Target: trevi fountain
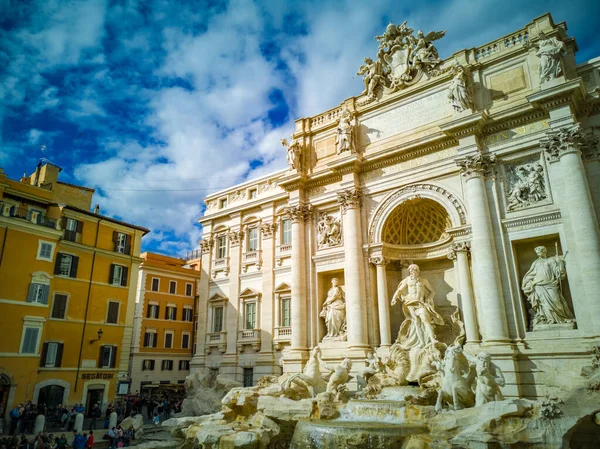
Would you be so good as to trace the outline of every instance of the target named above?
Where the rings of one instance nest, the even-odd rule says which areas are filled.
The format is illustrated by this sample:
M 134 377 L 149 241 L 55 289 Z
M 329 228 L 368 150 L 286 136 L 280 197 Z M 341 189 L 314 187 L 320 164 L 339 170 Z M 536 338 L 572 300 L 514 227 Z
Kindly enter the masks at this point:
M 364 92 L 323 116 L 296 121 L 296 133 L 283 141 L 290 168 L 258 183 L 258 197 L 285 202 L 280 216 L 273 205 L 272 224 L 264 216 L 243 221 L 248 207 L 240 202 L 237 213 L 220 212 L 234 204 L 244 185 L 209 197 L 203 222 L 201 297 L 207 311 L 199 313 L 200 331 L 182 415 L 161 424 L 173 440 L 160 443 L 165 447 L 274 449 L 349 448 L 473 448 L 589 449 L 600 447 L 600 242 L 597 215 L 600 199 L 598 140 L 594 132 L 600 122 L 600 61 L 574 65 L 575 40 L 566 35 L 566 27 L 544 14 L 523 29 L 478 48 L 461 51 L 442 61 L 434 44 L 446 33 L 413 31 L 406 23 L 389 25 L 379 37 L 377 58 L 367 58 L 358 71 L 364 82 Z M 291 247 L 272 243 L 286 217 L 291 217 Z M 216 327 L 210 309 L 225 306 L 225 322 Z M 245 315 L 246 326 L 238 331 L 238 314 L 246 302 L 253 315 Z M 260 229 L 262 244 L 244 243 L 243 231 L 253 238 L 253 229 Z M 317 138 L 322 131 L 329 140 L 321 146 Z M 440 278 L 444 272 L 454 273 L 453 281 Z M 273 315 L 281 316 L 282 326 L 273 323 Z M 286 298 L 291 298 L 291 322 L 288 313 Z M 270 297 L 282 301 L 273 310 Z M 242 386 L 242 373 L 252 386 Z M 382 107 L 390 117 L 377 115 Z M 417 95 L 418 103 L 404 103 Z

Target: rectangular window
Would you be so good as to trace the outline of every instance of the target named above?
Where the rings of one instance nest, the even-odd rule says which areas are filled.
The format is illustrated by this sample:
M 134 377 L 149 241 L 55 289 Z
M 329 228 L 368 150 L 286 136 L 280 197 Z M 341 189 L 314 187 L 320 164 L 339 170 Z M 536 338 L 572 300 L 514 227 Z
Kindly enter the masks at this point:
M 177 311 L 176 307 L 171 306 L 167 306 L 165 310 L 165 319 L 168 320 L 176 320 L 176 311 Z
M 213 310 L 213 332 L 221 332 L 223 328 L 223 307 L 215 307 Z
M 26 327 L 24 331 L 23 338 L 21 346 L 21 353 L 26 354 L 36 354 L 37 350 L 38 341 L 40 334 L 41 329 L 37 327 Z
M 155 332 L 145 332 L 144 337 L 144 347 L 157 347 L 157 338 L 158 334 Z
M 66 225 L 65 229 L 69 231 L 72 231 L 77 232 L 77 227 L 78 221 L 70 218 L 67 218 L 66 221 Z
M 183 311 L 182 316 L 182 320 L 185 321 L 192 322 L 193 320 L 193 312 L 191 308 L 184 308 Z
M 221 209 L 227 207 L 227 198 L 223 198 L 219 200 L 219 205 Z
M 180 360 L 179 363 L 179 370 L 189 370 L 190 368 L 190 362 L 187 360 Z
M 27 302 L 33 303 L 44 304 L 48 304 L 49 290 L 49 285 L 32 282 L 30 285 L 27 300 Z
M 250 251 L 249 252 L 258 250 L 258 229 L 256 226 L 255 228 L 251 228 L 248 230 L 248 234 L 247 251 Z
M 257 198 L 257 190 L 255 189 L 250 189 L 248 195 L 249 199 L 253 199 Z
M 128 271 L 128 267 L 123 266 L 115 264 L 111 264 L 109 280 L 109 284 L 117 286 L 126 286 L 127 284 Z
M 40 359 L 40 367 L 60 367 L 62 363 L 62 359 L 64 344 L 56 342 L 46 342 L 43 346 L 42 353 Z
M 173 360 L 163 360 L 162 363 L 162 367 L 161 367 L 163 371 L 165 370 L 169 370 L 169 371 L 173 370 Z
M 245 329 L 255 329 L 256 325 L 256 303 L 254 302 L 252 303 L 246 303 L 245 306 Z
M 53 257 L 54 244 L 47 242 L 39 241 L 37 260 L 43 260 L 51 262 Z
M 159 305 L 157 304 L 149 304 L 147 308 L 147 318 L 153 318 L 158 319 L 159 315 Z
M 166 332 L 165 335 L 165 343 L 164 347 L 167 348 L 172 348 L 173 346 L 173 333 L 171 332 Z
M 226 257 L 226 236 L 219 236 L 217 240 L 218 244 L 217 255 L 218 260 Z
M 61 319 L 65 319 L 66 317 L 67 295 L 61 294 L 54 294 L 54 296 L 51 316 L 52 318 Z
M 47 351 L 45 359 L 45 366 L 48 367 L 53 367 L 55 366 L 56 358 L 58 347 L 58 343 L 53 342 L 47 344 Z
M 54 274 L 76 278 L 77 274 L 78 263 L 79 257 L 70 254 L 58 253 L 56 258 L 55 265 Z
M 142 369 L 144 371 L 153 371 L 155 367 L 155 362 L 154 360 L 150 360 L 146 359 L 148 360 L 143 360 Z
M 152 278 L 151 290 L 154 291 L 159 291 L 159 282 L 160 282 L 159 278 Z
M 189 341 L 190 337 L 189 334 L 184 334 L 186 333 L 182 334 L 182 349 L 189 349 Z
M 63 238 L 68 241 L 75 242 L 77 241 L 77 235 L 82 233 L 83 227 L 83 222 L 74 219 L 63 217 L 63 227 L 64 229 Z
M 282 309 L 281 318 L 281 326 L 286 327 L 290 327 L 291 325 L 291 299 L 289 298 L 284 298 L 281 302 L 281 311 Z
M 190 296 L 190 298 L 193 294 L 193 284 L 190 283 L 186 283 L 185 294 L 186 296 Z
M 172 294 L 176 294 L 176 291 L 177 285 L 176 281 L 170 281 L 169 284 L 169 293 Z
M 285 245 L 290 244 L 291 244 L 292 238 L 292 231 L 291 220 L 287 219 L 283 219 L 285 220 L 282 220 L 282 238 L 281 243 Z
M 100 346 L 99 368 L 114 368 L 116 365 L 116 354 L 117 350 L 116 346 L 103 345 L 105 346 Z
M 113 235 L 114 251 L 123 254 L 130 254 L 130 243 L 131 237 L 124 233 L 113 231 Z
M 117 324 L 118 322 L 119 309 L 120 303 L 115 301 L 109 301 L 106 322 L 109 323 L 113 324 Z

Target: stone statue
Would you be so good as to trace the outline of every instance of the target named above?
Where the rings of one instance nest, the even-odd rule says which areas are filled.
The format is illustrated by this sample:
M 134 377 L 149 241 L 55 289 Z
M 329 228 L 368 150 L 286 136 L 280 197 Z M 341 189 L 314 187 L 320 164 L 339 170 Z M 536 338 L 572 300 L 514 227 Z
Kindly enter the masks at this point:
M 437 341 L 433 326 L 445 324 L 442 318 L 435 310 L 433 300 L 435 293 L 428 280 L 420 277 L 420 271 L 418 265 L 412 263 L 408 268 L 409 276 L 402 280 L 393 296 L 391 303 L 393 307 L 401 297 L 402 307 L 405 318 L 400 328 L 398 339 L 403 348 L 408 349 L 418 347 L 422 348 L 438 342 Z
M 294 139 L 292 135 L 290 144 L 285 138 L 281 140 L 282 145 L 286 148 L 287 154 L 287 161 L 290 169 L 295 169 L 299 171 L 301 170 L 301 148 L 300 143 L 298 139 Z
M 436 48 L 433 44 L 433 41 L 437 40 L 445 36 L 445 30 L 437 32 L 430 32 L 425 36 L 421 30 L 418 30 L 416 40 L 413 36 L 409 37 L 414 44 L 414 48 L 411 59 L 413 67 L 418 68 L 427 68 L 434 67 L 441 62 Z
M 338 245 L 341 243 L 341 232 L 339 219 L 327 214 L 322 214 L 317 225 L 317 243 L 319 248 Z
M 441 362 L 434 362 L 434 364 L 441 373 L 442 377 L 435 406 L 435 410 L 439 413 L 442 409 L 444 404 L 448 404 L 455 410 L 471 407 L 475 404 L 475 396 L 472 390 L 473 377 L 467 360 L 460 345 L 451 345 L 446 350 L 444 358 Z
M 357 72 L 357 75 L 364 75 L 362 79 L 366 89 L 360 95 L 366 94 L 368 99 L 372 100 L 376 99 L 378 90 L 384 83 L 384 79 L 381 61 L 374 61 L 368 57 L 364 59 L 365 64 L 361 66 Z
M 324 379 L 331 374 L 332 369 L 328 367 L 320 359 L 321 351 L 318 346 L 311 351 L 309 359 L 304 368 L 302 373 L 293 374 L 283 382 L 282 386 L 285 394 L 290 396 L 290 390 L 294 384 L 305 389 L 308 397 L 315 397 L 317 394 L 325 392 L 327 388 L 327 380 Z M 322 368 L 327 372 L 325 376 L 321 371 Z
M 346 341 L 346 307 L 344 293 L 339 284 L 338 278 L 333 278 L 331 282 L 332 286 L 329 290 L 321 312 L 320 316 L 325 318 L 327 333 L 323 340 L 335 340 Z
M 476 380 L 475 393 L 475 406 L 479 406 L 492 401 L 500 401 L 504 399 L 500 388 L 505 385 L 505 379 L 501 369 L 492 362 L 489 353 L 483 351 L 474 357 L 465 352 L 464 354 L 472 365 L 475 367 Z
M 456 112 L 461 112 L 473 107 L 473 98 L 469 74 L 466 68 L 456 63 L 454 67 L 454 77 L 448 91 L 448 98 Z
M 342 152 L 347 151 L 354 152 L 353 128 L 354 127 L 351 122 L 352 118 L 352 114 L 348 110 L 344 104 L 336 131 L 336 136 L 337 154 L 341 154 Z
M 547 198 L 545 187 L 544 169 L 541 164 L 537 163 L 535 165 L 527 164 L 516 168 L 509 177 L 509 182 L 510 186 L 509 191 L 506 195 L 507 203 L 507 208 L 509 211 L 526 207 L 543 200 Z
M 361 389 L 365 388 L 369 380 L 372 376 L 376 374 L 384 371 L 385 367 L 384 363 L 373 350 L 369 351 L 365 360 L 367 366 L 361 370 L 358 376 L 358 384 Z
M 540 84 L 551 80 L 561 75 L 562 71 L 560 61 L 565 52 L 564 43 L 556 38 L 557 37 L 548 38 L 542 33 L 541 37 L 537 44 L 538 49 L 536 54 L 540 59 Z
M 333 367 L 328 366 L 328 368 L 334 370 L 330 377 L 327 385 L 326 392 L 335 395 L 342 392 L 342 386 L 344 386 L 348 383 L 351 378 L 350 373 L 352 367 L 352 363 L 350 359 L 345 358 L 340 365 Z
M 563 323 L 574 323 L 575 319 L 569 308 L 561 290 L 561 281 L 566 275 L 565 257 L 557 254 L 551 258 L 547 258 L 547 249 L 543 246 L 539 246 L 534 249 L 538 257 L 532 264 L 530 269 L 525 275 L 522 282 L 522 289 L 527 296 L 533 311 L 532 330 L 541 325 Z

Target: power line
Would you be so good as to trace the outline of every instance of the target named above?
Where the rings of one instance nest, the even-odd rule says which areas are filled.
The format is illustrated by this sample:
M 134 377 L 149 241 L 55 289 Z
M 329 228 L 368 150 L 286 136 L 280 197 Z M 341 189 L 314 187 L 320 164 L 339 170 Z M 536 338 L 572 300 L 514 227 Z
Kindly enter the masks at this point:
M 208 191 L 212 190 L 225 189 L 232 186 L 225 186 L 221 187 L 202 188 L 180 189 L 122 189 L 104 188 L 100 187 L 99 189 L 105 191 L 117 191 L 140 192 L 177 192 L 200 191 Z

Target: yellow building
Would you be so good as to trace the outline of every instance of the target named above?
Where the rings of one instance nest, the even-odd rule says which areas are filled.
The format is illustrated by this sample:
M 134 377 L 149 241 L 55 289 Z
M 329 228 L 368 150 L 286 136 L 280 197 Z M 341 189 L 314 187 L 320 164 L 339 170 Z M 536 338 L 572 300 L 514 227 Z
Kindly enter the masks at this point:
M 190 362 L 194 352 L 195 332 L 194 325 L 196 312 L 197 284 L 200 274 L 199 260 L 189 264 L 184 260 L 153 253 L 143 253 L 139 274 L 134 323 L 134 332 L 130 362 L 131 391 L 146 394 L 163 390 L 182 391 L 185 378 L 189 373 Z
M 16 404 L 29 400 L 35 403 L 45 403 L 50 409 L 61 404 L 83 403 L 88 407 L 97 402 L 104 407 L 117 396 L 119 382 L 123 393 L 128 385 L 128 365 L 132 332 L 141 239 L 149 230 L 99 214 L 98 206 L 90 213 L 94 190 L 58 181 L 60 168 L 47 162 L 40 163 L 33 174 L 18 181 L 9 179 L 0 168 L 0 327 L 2 334 L 0 341 L 0 416 L 5 416 Z

